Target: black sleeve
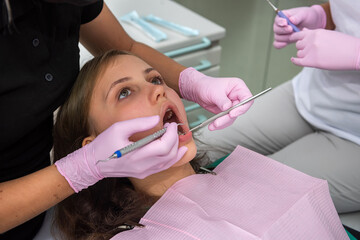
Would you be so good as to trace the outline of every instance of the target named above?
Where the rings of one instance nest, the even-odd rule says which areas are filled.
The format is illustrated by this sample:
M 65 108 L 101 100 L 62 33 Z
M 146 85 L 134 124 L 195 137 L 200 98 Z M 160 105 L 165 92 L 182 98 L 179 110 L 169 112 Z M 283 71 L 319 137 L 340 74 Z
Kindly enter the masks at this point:
M 84 24 L 89 22 L 96 18 L 100 13 L 102 11 L 103 5 L 103 0 L 100 0 L 87 6 L 83 7 L 83 9 L 81 17 L 81 24 Z

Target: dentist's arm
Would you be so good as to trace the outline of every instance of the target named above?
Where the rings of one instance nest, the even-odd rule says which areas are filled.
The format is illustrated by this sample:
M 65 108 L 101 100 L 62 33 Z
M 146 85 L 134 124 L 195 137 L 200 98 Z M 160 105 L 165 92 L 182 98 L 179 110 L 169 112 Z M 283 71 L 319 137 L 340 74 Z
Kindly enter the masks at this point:
M 238 78 L 211 78 L 199 72 L 192 68 L 187 68 L 179 64 L 170 58 L 150 47 L 135 41 L 130 37 L 127 34 L 106 5 L 105 3 L 103 9 L 97 18 L 81 27 L 80 38 L 81 43 L 95 56 L 111 49 L 125 50 L 134 53 L 159 71 L 162 75 L 169 86 L 185 99 L 198 103 L 207 110 L 214 113 L 218 113 L 227 109 L 245 99 L 252 96 L 244 81 Z M 220 129 L 231 125 L 236 119 L 240 115 L 246 112 L 251 107 L 252 101 L 232 111 L 209 125 L 210 130 Z
M 168 168 L 177 162 L 184 155 L 187 150 L 185 146 L 178 149 L 178 139 L 177 126 L 174 122 L 168 126 L 165 134 L 160 138 L 118 159 L 113 159 L 110 161 L 97 163 L 98 160 L 104 160 L 115 151 L 130 144 L 128 138 L 136 132 L 143 131 L 153 128 L 159 121 L 159 116 L 151 116 L 153 117 L 139 118 L 115 123 L 110 127 L 99 135 L 90 143 L 74 152 L 59 160 L 55 164 L 27 176 L 7 182 L 0 183 L 0 234 L 21 224 L 38 215 L 58 203 L 72 194 L 90 186 L 94 184 L 98 181 L 106 177 L 127 177 L 144 178 L 150 175 Z
M 323 8 L 326 15 L 326 24 L 325 29 L 332 30 L 336 29 L 335 28 L 335 25 L 333 21 L 331 13 L 330 6 L 329 2 L 326 3 L 322 4 L 321 5 L 322 9 Z
M 122 50 L 134 53 L 160 72 L 166 81 L 167 85 L 173 89 L 179 94 L 178 79 L 181 71 L 187 68 L 179 64 L 170 58 L 150 47 L 144 44 L 135 41 L 128 35 L 112 13 L 104 2 L 103 8 L 99 16 L 92 21 L 81 26 L 80 33 L 80 42 L 88 49 L 90 53 L 96 56 L 100 55 L 109 50 L 114 49 Z
M 1 183 L 0 184 L 0 233 L 3 233 L 27 221 L 45 211 L 69 196 L 74 193 L 74 191 L 65 179 L 59 172 L 56 167 L 53 165 L 21 178 Z

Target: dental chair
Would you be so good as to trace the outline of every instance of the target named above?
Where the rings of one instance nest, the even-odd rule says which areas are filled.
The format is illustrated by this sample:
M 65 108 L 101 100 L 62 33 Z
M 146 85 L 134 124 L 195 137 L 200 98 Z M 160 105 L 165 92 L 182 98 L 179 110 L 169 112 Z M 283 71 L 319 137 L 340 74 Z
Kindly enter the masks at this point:
M 53 217 L 54 212 L 53 208 L 52 208 L 47 211 L 43 224 L 41 228 L 33 240 L 54 240 L 56 239 L 52 234 L 51 230 Z M 55 228 L 54 230 L 54 234 L 57 236 L 60 236 L 59 235 Z M 61 239 L 62 238 L 58 237 L 57 239 Z
M 339 214 L 340 219 L 343 225 L 351 229 L 347 229 L 347 231 L 351 233 L 356 239 L 360 239 L 360 211 L 357 212 L 347 213 Z M 351 230 L 355 230 L 356 232 L 351 231 Z

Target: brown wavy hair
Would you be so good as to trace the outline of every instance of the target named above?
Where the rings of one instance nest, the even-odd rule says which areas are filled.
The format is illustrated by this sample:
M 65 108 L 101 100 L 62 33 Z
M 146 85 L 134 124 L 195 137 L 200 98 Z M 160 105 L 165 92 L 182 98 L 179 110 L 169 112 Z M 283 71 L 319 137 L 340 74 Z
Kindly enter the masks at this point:
M 157 200 L 140 192 L 136 191 L 130 181 L 126 178 L 106 178 L 59 203 L 55 209 L 54 227 L 60 230 L 61 239 L 74 239 L 78 240 L 85 239 L 108 239 L 120 232 L 126 230 L 118 226 L 140 226 L 139 221 L 154 202 Z M 116 56 L 130 54 L 126 52 L 113 50 L 94 58 L 85 64 L 81 70 L 69 96 L 67 100 L 58 111 L 53 133 L 54 139 L 54 159 L 55 161 L 82 147 L 82 143 L 83 139 L 90 135 L 89 112 L 89 106 L 93 90 L 97 79 Z

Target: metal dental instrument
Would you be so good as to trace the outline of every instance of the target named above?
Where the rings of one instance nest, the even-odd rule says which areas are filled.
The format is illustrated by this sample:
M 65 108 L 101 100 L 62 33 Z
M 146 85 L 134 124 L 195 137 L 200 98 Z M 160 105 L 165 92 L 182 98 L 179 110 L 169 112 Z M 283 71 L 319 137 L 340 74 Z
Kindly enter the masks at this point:
M 163 135 L 166 131 L 166 127 L 154 133 L 127 146 L 116 151 L 110 156 L 107 159 L 103 160 L 98 160 L 97 163 L 101 162 L 105 162 L 110 160 L 112 159 L 119 158 L 124 155 L 141 147 L 157 139 Z M 269 88 L 245 100 L 221 113 L 217 114 L 214 116 L 203 122 L 197 126 L 189 130 L 190 131 L 192 132 L 202 127 L 207 125 L 212 122 L 218 118 L 223 116 L 227 114 L 232 110 L 251 101 L 256 98 L 271 90 L 271 88 Z M 177 125 L 183 125 L 182 123 L 178 123 Z
M 141 147 L 159 138 L 163 135 L 165 134 L 167 128 L 164 128 L 160 130 L 135 142 L 132 143 L 116 151 L 110 156 L 107 159 L 103 160 L 99 160 L 95 163 L 104 162 L 108 161 L 112 159 L 119 158 L 124 155 Z M 184 124 L 180 123 L 176 125 L 182 125 Z
M 265 90 L 245 100 L 230 108 L 225 111 L 215 115 L 214 116 L 210 118 L 193 128 L 188 131 L 190 131 L 192 132 L 202 127 L 207 125 L 212 122 L 218 118 L 223 116 L 227 114 L 232 110 L 240 106 L 245 104 L 271 90 L 271 88 L 269 88 Z
M 300 31 L 289 19 L 283 12 L 276 7 L 268 0 L 266 0 L 269 4 L 274 10 L 278 16 L 283 18 L 286 19 L 288 24 L 292 27 L 294 32 L 298 32 Z

